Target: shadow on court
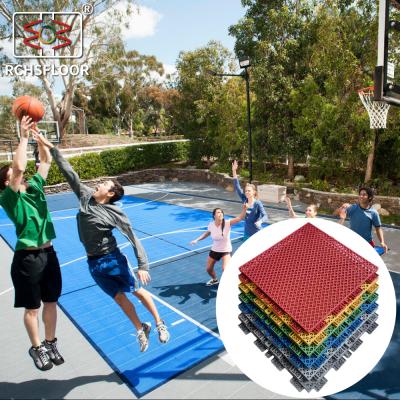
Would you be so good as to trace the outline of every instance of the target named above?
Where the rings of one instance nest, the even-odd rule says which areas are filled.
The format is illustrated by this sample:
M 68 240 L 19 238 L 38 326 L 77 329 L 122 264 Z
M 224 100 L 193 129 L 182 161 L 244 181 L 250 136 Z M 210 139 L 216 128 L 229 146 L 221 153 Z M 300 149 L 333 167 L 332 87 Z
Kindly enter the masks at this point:
M 122 370 L 122 379 L 126 380 L 131 389 L 137 397 L 141 397 L 162 385 L 167 381 L 178 376 L 191 367 L 201 364 L 204 359 L 194 364 L 193 362 L 200 359 L 195 354 L 200 353 L 208 352 L 210 357 L 212 357 L 223 350 L 222 342 L 208 334 L 207 332 L 203 332 L 189 340 L 176 338 L 177 345 L 172 349 L 167 346 L 161 351 L 157 351 L 157 356 L 140 363 L 135 368 Z M 216 340 L 218 344 L 216 347 Z
M 396 293 L 397 304 L 396 313 L 396 323 L 391 341 L 384 355 L 374 369 L 364 378 L 356 384 L 341 392 L 326 398 L 331 399 L 400 399 L 400 309 L 400 274 L 391 273 L 391 275 Z
M 184 284 L 161 286 L 156 286 L 153 288 L 158 290 L 158 296 L 164 298 L 177 297 L 181 300 L 177 304 L 183 304 L 190 300 L 194 294 L 202 299 L 201 304 L 208 304 L 210 300 L 216 298 L 218 285 L 210 286 L 206 286 L 204 282 L 199 282 L 197 283 Z
M 0 398 L 43 398 L 43 394 L 45 393 L 47 398 L 63 398 L 69 394 L 75 388 L 89 384 L 99 382 L 114 382 L 119 384 L 123 383 L 116 373 L 111 373 L 113 374 L 105 375 L 82 376 L 64 380 L 44 379 L 38 379 L 30 380 L 18 383 L 8 382 L 0 382 Z M 78 396 L 84 397 L 83 390 Z

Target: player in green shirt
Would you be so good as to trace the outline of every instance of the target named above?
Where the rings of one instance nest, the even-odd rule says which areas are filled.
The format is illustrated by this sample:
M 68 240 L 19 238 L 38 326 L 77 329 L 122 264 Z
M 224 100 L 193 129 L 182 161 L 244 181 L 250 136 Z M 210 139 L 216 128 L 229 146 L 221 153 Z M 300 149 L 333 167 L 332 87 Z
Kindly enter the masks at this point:
M 30 118 L 25 116 L 21 121 L 21 137 L 11 166 L 5 166 L 0 169 L 0 204 L 16 227 L 17 241 L 11 268 L 11 275 L 15 291 L 15 307 L 25 307 L 24 324 L 30 339 L 32 346 L 29 351 L 36 367 L 41 370 L 47 370 L 64 362 L 57 348 L 56 330 L 57 312 L 57 301 L 61 293 L 62 282 L 59 262 L 51 243 L 55 236 L 53 224 L 49 213 L 43 188 L 51 163 L 51 156 L 47 148 L 42 145 L 38 146 L 40 162 L 37 172 L 29 181 L 25 181 L 24 174 L 27 163 L 27 150 L 29 131 L 37 129 Z M 41 302 L 43 302 L 42 317 L 45 329 L 45 340 L 40 342 L 38 318 Z

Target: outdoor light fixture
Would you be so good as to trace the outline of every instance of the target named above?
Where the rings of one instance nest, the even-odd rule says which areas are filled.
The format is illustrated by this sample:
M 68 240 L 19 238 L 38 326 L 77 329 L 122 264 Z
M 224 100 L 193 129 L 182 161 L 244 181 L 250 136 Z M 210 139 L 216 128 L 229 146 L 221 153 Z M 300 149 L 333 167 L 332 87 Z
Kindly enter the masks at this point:
M 248 56 L 243 56 L 239 58 L 239 64 L 240 68 L 247 68 L 251 66 L 250 59 Z
M 251 184 L 253 178 L 252 169 L 252 137 L 250 107 L 250 93 L 249 76 L 248 69 L 251 65 L 250 58 L 247 56 L 243 56 L 239 58 L 239 67 L 245 70 L 241 74 L 226 73 L 218 73 L 210 69 L 206 69 L 205 72 L 210 75 L 215 76 L 219 76 L 223 77 L 228 76 L 234 76 L 243 78 L 246 82 L 246 88 L 247 110 L 248 137 L 249 156 L 248 154 L 249 160 L 249 180 Z

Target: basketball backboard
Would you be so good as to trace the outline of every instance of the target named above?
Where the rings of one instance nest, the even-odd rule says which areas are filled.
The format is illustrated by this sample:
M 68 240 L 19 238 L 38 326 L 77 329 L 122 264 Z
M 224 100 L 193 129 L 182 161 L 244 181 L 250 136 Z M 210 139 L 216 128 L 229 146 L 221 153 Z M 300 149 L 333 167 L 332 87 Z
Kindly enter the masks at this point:
M 386 101 L 387 103 L 400 106 L 400 0 L 379 0 L 378 27 L 378 40 L 377 63 L 375 71 L 374 84 L 375 88 L 374 93 L 374 100 L 379 101 Z
M 47 138 L 50 142 L 55 143 L 60 143 L 60 141 L 59 126 L 57 121 L 41 121 L 36 124 L 38 129 L 41 134 Z M 17 122 L 17 130 L 18 138 L 20 138 L 20 125 L 18 120 Z M 36 144 L 36 143 L 32 138 L 30 135 L 28 143 L 31 144 Z

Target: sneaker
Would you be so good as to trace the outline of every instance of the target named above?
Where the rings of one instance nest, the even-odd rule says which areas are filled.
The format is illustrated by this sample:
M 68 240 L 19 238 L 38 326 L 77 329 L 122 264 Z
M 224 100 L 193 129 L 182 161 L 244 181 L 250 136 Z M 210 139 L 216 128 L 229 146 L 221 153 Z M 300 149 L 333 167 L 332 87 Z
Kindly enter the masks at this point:
M 147 322 L 143 323 L 142 324 L 142 330 L 140 330 L 137 334 L 137 340 L 139 344 L 141 352 L 145 352 L 148 348 L 149 344 L 149 340 L 148 340 L 151 330 L 151 324 Z
M 50 342 L 46 340 L 45 339 L 42 343 L 43 345 L 46 349 L 52 363 L 56 365 L 60 365 L 65 362 L 64 361 L 63 357 L 62 357 L 57 348 L 57 338 L 54 339 L 54 340 Z
M 54 366 L 53 365 L 47 352 L 46 348 L 42 345 L 38 346 L 40 347 L 31 347 L 29 350 L 29 354 L 32 358 L 36 367 L 40 370 L 45 371 L 50 369 Z
M 211 286 L 219 284 L 219 280 L 217 279 L 213 279 L 209 280 L 206 284 L 206 286 Z
M 158 333 L 159 339 L 161 343 L 166 343 L 169 341 L 170 337 L 170 335 L 164 321 L 160 321 L 156 326 L 156 330 Z

